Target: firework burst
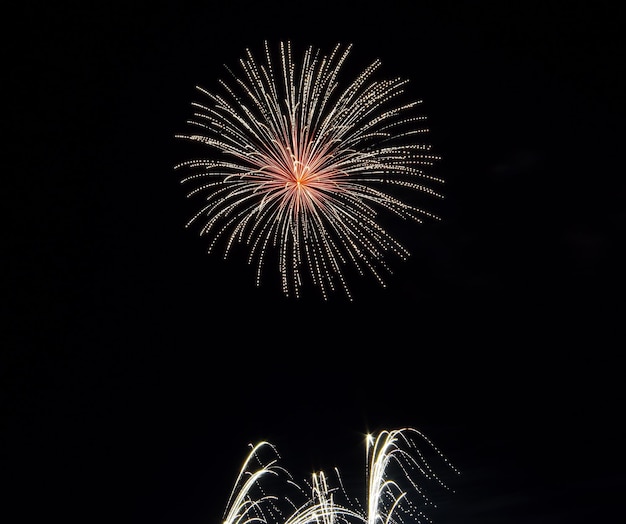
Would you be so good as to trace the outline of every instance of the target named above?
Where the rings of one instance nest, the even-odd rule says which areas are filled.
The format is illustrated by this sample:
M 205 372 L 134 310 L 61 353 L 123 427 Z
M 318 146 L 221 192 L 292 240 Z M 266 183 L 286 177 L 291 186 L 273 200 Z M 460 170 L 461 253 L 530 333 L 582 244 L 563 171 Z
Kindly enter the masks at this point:
M 186 226 L 201 222 L 200 235 L 210 235 L 209 253 L 221 245 L 226 259 L 235 244 L 248 245 L 248 263 L 256 265 L 256 282 L 259 286 L 269 251 L 275 252 L 284 295 L 299 297 L 306 277 L 320 290 L 324 299 L 339 288 L 352 300 L 346 270 L 353 267 L 360 274 L 371 274 L 384 286 L 384 276 L 392 271 L 387 259 L 391 255 L 406 259 L 410 253 L 379 221 L 380 211 L 419 223 L 426 217 L 439 219 L 402 196 L 420 194 L 442 197 L 433 187 L 444 182 L 424 171 L 439 159 L 419 137 L 429 132 L 424 126 L 425 117 L 416 112 L 421 101 L 401 102 L 407 81 L 400 78 L 380 80 L 374 77 L 382 62 L 376 60 L 342 88 L 338 77 L 352 47 L 337 45 L 328 56 L 309 46 L 299 64 L 294 60 L 290 42 L 280 43 L 277 65 L 266 41 L 264 62 L 257 62 L 249 49 L 240 61 L 241 73 L 230 70 L 231 82 L 220 80 L 221 93 L 212 93 L 198 86 L 205 102 L 193 102 L 194 116 L 188 123 L 197 131 L 175 136 L 203 144 L 213 153 L 208 157 L 187 160 L 174 167 L 188 171 L 181 182 L 193 186 L 187 196 L 201 195 L 206 199 Z
M 460 473 L 426 436 L 414 429 L 405 428 L 391 431 L 382 431 L 377 437 L 367 436 L 366 504 L 362 505 L 357 499 L 349 498 L 337 469 L 335 471 L 339 486 L 332 487 L 323 471 L 313 473 L 306 489 L 295 483 L 289 473 L 278 465 L 279 457 L 275 447 L 265 441 L 254 446 L 246 459 L 231 493 L 224 516 L 223 524 L 404 524 L 408 519 L 412 523 L 432 522 L 426 508 L 435 506 L 428 496 L 424 481 L 445 489 L 450 489 L 434 471 L 426 457 L 426 453 L 418 445 L 418 439 L 455 473 Z M 261 451 L 271 451 L 272 457 L 268 460 L 260 460 Z M 274 493 L 287 486 L 295 496 Z M 303 502 L 297 503 L 298 495 L 305 497 Z

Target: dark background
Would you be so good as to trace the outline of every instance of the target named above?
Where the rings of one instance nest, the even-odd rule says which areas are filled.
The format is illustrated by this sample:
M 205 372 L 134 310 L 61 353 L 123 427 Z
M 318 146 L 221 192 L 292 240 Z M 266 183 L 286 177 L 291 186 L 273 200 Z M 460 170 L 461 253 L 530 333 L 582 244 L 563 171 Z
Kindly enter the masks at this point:
M 59 522 L 218 523 L 249 443 L 265 439 L 275 443 L 296 479 L 337 466 L 348 477 L 363 473 L 363 433 L 410 426 L 423 430 L 463 473 L 448 479 L 456 494 L 442 496 L 436 523 L 583 523 L 620 519 L 625 482 L 623 452 L 623 257 L 620 252 L 625 234 L 623 16 L 604 2 L 339 2 L 178 2 L 143 4 L 23 3 L 4 23 L 5 142 L 2 205 L 8 212 L 3 246 L 6 341 L 2 348 L 0 466 L 7 482 L 2 509 L 14 513 L 7 523 Z M 285 299 L 271 276 L 258 288 L 244 258 L 206 255 L 206 240 L 183 226 L 197 208 L 186 197 L 172 166 L 199 151 L 172 138 L 184 130 L 197 83 L 211 90 L 248 47 L 260 55 L 264 39 L 275 45 L 289 38 L 300 51 L 310 44 L 328 51 L 337 43 L 355 44 L 345 69 L 347 79 L 380 57 L 382 77 L 403 76 L 429 118 L 429 140 L 442 158 L 432 173 L 445 179 L 445 200 L 427 203 L 443 220 L 397 231 L 414 255 L 406 262 L 396 261 L 386 289 L 369 279 L 352 280 L 353 303 L 338 294 L 325 303 L 311 289 L 299 300 Z

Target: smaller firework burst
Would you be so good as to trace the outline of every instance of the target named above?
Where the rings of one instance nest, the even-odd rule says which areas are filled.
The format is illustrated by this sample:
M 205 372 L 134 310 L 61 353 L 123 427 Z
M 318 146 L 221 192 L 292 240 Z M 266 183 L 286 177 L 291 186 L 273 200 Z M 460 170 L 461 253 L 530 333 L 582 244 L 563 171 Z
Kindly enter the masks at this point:
M 357 498 L 348 497 L 337 469 L 335 471 L 339 487 L 332 487 L 323 471 L 313 473 L 307 489 L 301 488 L 286 470 L 278 465 L 279 457 L 275 447 L 265 441 L 253 446 L 238 476 L 230 496 L 224 516 L 223 524 L 405 524 L 409 518 L 411 523 L 432 522 L 428 515 L 428 508 L 436 507 L 427 494 L 426 482 L 449 491 L 448 487 L 433 469 L 424 451 L 418 445 L 418 441 L 427 446 L 443 464 L 455 473 L 460 473 L 433 443 L 419 431 L 410 427 L 391 431 L 382 431 L 376 438 L 367 435 L 366 505 L 360 504 Z M 270 459 L 261 460 L 261 453 L 270 451 Z M 280 496 L 275 492 L 288 487 L 290 495 L 285 490 Z

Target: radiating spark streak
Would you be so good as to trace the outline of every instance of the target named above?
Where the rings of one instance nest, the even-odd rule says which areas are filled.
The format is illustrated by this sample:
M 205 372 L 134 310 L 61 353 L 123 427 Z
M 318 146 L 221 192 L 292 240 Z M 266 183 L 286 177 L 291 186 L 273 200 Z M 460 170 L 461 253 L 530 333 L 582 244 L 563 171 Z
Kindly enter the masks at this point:
M 290 42 L 280 42 L 277 65 L 265 41 L 265 61 L 258 63 L 248 49 L 240 62 L 241 74 L 227 68 L 233 82 L 219 81 L 222 95 L 197 87 L 208 103 L 193 102 L 194 114 L 189 123 L 200 131 L 175 136 L 208 146 L 214 157 L 181 162 L 174 168 L 192 171 L 180 181 L 196 185 L 187 196 L 204 195 L 205 203 L 186 225 L 202 220 L 201 235 L 211 235 L 210 252 L 221 239 L 225 244 L 225 258 L 235 242 L 249 246 L 248 263 L 256 263 L 257 285 L 261 283 L 262 270 L 270 251 L 276 253 L 283 294 L 299 298 L 306 274 L 325 299 L 339 287 L 352 300 L 347 280 L 348 263 L 362 274 L 369 272 L 385 287 L 384 273 L 393 272 L 387 261 L 391 253 L 405 260 L 410 253 L 392 234 L 377 223 L 379 213 L 388 213 L 419 223 L 425 218 L 440 219 L 409 200 L 391 193 L 392 189 L 407 191 L 407 196 L 414 195 L 443 198 L 430 184 L 443 184 L 443 180 L 424 173 L 439 157 L 430 153 L 430 145 L 415 141 L 429 130 L 420 126 L 426 117 L 413 113 L 422 101 L 396 102 L 403 95 L 408 81 L 398 78 L 379 81 L 373 77 L 382 64 L 376 59 L 342 90 L 338 76 L 353 46 L 336 46 L 328 56 L 309 46 L 299 64 L 294 60 Z
M 404 503 L 403 499 L 407 499 L 407 507 L 402 509 L 412 512 L 415 506 L 414 502 L 407 498 L 409 488 L 418 495 L 425 506 L 433 505 L 425 490 L 415 481 L 413 470 L 417 471 L 425 479 L 434 481 L 444 488 L 446 487 L 442 480 L 434 472 L 420 450 L 416 445 L 414 437 L 418 437 L 429 445 L 432 450 L 448 465 L 452 467 L 442 453 L 435 447 L 433 443 L 420 432 L 411 428 L 404 428 L 399 430 L 387 431 L 382 431 L 375 440 L 369 435 L 367 440 L 368 454 L 368 501 L 367 524 L 386 524 L 402 522 L 398 518 L 398 509 Z M 407 489 L 401 487 L 400 483 L 389 477 L 391 467 L 397 467 L 402 473 L 399 479 L 408 483 Z M 419 511 L 416 516 L 425 517 L 424 511 Z
M 302 506 L 294 511 L 291 515 L 285 522 L 285 524 L 334 524 L 350 522 L 351 519 L 361 520 L 361 516 L 356 512 L 350 509 L 337 504 L 334 501 L 332 491 L 329 487 L 325 476 L 323 472 L 312 474 L 312 492 L 311 499 Z
M 269 524 L 266 515 L 264 508 L 273 501 L 277 500 L 278 496 L 265 495 L 255 498 L 253 493 L 259 488 L 262 478 L 269 475 L 277 476 L 280 472 L 287 472 L 277 464 L 278 456 L 274 447 L 267 442 L 262 441 L 254 446 L 248 455 L 241 469 L 229 498 L 223 518 L 223 524 Z M 276 457 L 267 464 L 260 463 L 260 468 L 251 472 L 251 464 L 255 461 L 260 461 L 259 452 L 265 448 L 270 448 Z

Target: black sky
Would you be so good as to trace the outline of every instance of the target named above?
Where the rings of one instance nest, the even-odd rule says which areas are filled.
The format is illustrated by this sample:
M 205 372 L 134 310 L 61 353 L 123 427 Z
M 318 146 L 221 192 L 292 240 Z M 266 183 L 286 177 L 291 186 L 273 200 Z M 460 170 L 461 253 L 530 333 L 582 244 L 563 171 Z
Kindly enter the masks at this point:
M 165 2 L 158 5 L 101 3 L 24 4 L 4 22 L 14 30 L 4 35 L 5 118 L 10 139 L 5 144 L 4 208 L 8 211 L 4 248 L 5 342 L 1 367 L 0 460 L 10 488 L 4 492 L 12 523 L 54 522 L 205 523 L 220 521 L 229 490 L 250 442 L 266 439 L 277 445 L 287 467 L 298 478 L 336 466 L 348 476 L 362 473 L 363 433 L 409 426 L 425 431 L 464 474 L 450 480 L 457 493 L 443 498 L 436 523 L 586 523 L 618 518 L 625 479 L 622 443 L 624 316 L 621 248 L 626 230 L 625 186 L 623 174 L 624 69 L 623 16 L 603 2 L 382 2 L 375 4 L 336 1 L 310 3 Z M 174 135 L 185 130 L 197 83 L 210 90 L 245 50 L 288 39 L 299 49 L 353 43 L 346 73 L 357 73 L 376 58 L 382 59 L 381 75 L 406 77 L 429 118 L 430 141 L 441 158 L 433 173 L 445 179 L 444 200 L 431 203 L 443 220 L 398 231 L 414 255 L 406 262 L 396 261 L 386 289 L 367 279 L 353 282 L 354 302 L 338 294 L 325 303 L 312 290 L 299 300 L 284 298 L 270 277 L 258 288 L 244 259 L 206 255 L 206 240 L 183 225 L 195 211 L 172 167 L 191 153 Z

